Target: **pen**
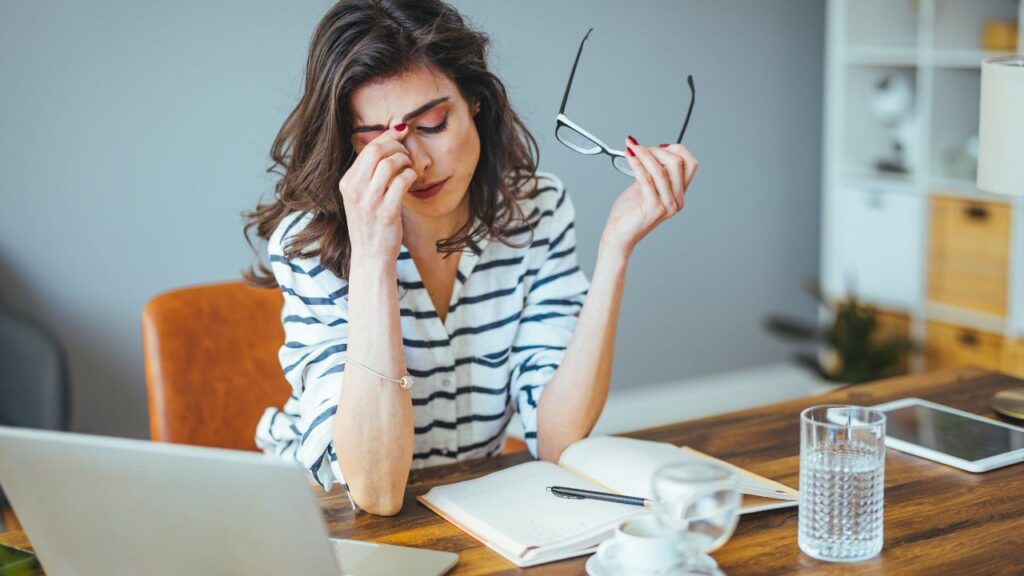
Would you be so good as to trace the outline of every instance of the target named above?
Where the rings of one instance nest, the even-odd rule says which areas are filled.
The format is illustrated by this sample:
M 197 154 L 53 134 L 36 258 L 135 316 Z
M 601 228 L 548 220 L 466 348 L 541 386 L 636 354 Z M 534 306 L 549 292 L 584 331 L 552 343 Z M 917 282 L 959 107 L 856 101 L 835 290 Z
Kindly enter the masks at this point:
M 560 486 L 549 486 L 545 489 L 558 497 L 570 499 L 592 499 L 616 503 L 640 506 L 646 506 L 652 502 L 642 497 L 628 496 Z

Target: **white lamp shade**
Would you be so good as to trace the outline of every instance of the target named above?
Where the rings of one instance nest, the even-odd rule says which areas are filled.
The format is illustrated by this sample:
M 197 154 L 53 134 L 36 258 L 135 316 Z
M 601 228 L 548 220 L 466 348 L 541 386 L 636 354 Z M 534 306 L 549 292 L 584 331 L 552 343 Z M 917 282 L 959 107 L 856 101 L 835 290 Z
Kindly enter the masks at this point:
M 992 193 L 1024 196 L 1024 55 L 988 58 L 982 63 L 981 80 L 977 185 L 979 189 Z

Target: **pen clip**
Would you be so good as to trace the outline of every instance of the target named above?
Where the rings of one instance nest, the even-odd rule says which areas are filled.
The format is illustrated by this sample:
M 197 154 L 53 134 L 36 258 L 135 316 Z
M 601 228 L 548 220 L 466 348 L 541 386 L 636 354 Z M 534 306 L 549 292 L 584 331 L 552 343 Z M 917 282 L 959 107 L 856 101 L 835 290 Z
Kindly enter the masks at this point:
M 559 487 L 555 486 L 549 486 L 545 489 L 557 497 L 568 499 L 584 499 L 584 496 L 565 493 Z
M 550 491 L 556 496 L 560 498 L 571 499 L 584 499 L 584 497 L 582 496 L 563 493 L 555 490 Z

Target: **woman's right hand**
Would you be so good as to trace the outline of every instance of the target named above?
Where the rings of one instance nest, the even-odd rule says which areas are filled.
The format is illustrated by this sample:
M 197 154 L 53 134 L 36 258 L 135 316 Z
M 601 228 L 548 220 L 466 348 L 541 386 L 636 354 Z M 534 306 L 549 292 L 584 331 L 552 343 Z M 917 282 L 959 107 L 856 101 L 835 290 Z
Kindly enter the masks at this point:
M 403 197 L 418 177 L 408 153 L 402 142 L 409 130 L 404 123 L 385 131 L 364 147 L 339 182 L 339 188 L 343 201 L 353 258 L 382 258 L 392 263 L 399 255 L 402 240 L 401 205 Z

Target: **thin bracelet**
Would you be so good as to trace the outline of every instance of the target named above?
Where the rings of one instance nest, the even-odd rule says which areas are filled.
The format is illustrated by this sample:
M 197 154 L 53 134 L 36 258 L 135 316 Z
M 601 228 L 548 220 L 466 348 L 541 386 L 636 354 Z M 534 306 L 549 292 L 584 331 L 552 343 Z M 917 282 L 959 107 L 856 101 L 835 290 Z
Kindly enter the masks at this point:
M 384 380 L 396 383 L 403 389 L 410 389 L 415 382 L 414 378 L 410 375 L 403 376 L 399 379 L 390 378 L 364 365 L 349 358 L 346 358 L 345 362 L 356 366 Z

